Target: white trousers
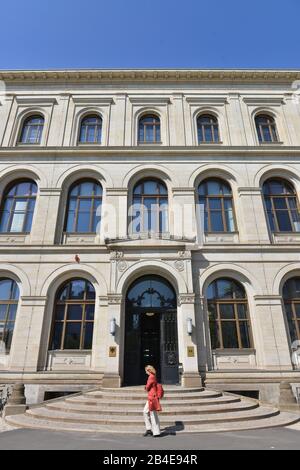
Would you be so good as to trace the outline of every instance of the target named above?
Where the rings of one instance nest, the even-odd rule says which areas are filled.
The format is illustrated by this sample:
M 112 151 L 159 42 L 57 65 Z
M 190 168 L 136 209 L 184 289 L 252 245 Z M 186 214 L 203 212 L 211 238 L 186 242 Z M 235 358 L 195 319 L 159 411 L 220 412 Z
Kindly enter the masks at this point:
M 143 411 L 144 419 L 147 432 L 148 430 L 152 430 L 153 435 L 159 435 L 160 433 L 160 425 L 157 411 L 149 411 L 149 406 L 148 401 L 147 401 Z

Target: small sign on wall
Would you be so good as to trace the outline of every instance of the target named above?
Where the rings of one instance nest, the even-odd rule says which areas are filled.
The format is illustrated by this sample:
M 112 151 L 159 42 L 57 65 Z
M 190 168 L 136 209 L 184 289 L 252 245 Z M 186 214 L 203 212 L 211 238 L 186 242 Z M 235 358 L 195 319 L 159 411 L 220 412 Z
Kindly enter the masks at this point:
M 194 346 L 188 346 L 187 349 L 187 356 L 190 357 L 194 357 L 195 355 Z
M 109 349 L 109 357 L 116 357 L 117 349 L 115 346 L 110 346 Z

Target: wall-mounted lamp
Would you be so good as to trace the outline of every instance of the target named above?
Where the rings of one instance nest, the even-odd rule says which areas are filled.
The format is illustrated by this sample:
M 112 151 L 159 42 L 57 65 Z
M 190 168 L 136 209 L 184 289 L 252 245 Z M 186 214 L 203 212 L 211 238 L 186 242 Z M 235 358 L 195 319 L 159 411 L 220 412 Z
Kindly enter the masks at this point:
M 187 318 L 187 333 L 188 335 L 192 335 L 193 327 L 193 325 L 192 318 Z
M 113 336 L 115 336 L 116 330 L 116 319 L 114 318 L 113 317 L 110 321 L 110 334 Z

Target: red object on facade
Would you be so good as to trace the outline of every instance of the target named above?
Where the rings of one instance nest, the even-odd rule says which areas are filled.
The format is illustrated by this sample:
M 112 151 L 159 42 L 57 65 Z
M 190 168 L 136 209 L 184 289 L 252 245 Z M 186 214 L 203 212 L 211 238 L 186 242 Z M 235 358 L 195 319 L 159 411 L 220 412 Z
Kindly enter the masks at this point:
M 76 254 L 75 256 L 75 260 L 78 264 L 80 262 L 80 258 L 79 255 Z
M 151 373 L 148 378 L 145 388 L 148 393 L 149 412 L 150 411 L 162 411 L 162 410 L 159 399 L 157 395 L 157 380 L 155 375 Z

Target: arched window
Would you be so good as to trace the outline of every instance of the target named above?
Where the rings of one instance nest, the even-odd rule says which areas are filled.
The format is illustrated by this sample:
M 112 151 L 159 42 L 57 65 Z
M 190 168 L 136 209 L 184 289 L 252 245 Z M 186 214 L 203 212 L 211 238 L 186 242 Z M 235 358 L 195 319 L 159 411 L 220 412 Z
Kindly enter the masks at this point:
M 0 354 L 8 354 L 10 351 L 13 334 L 15 323 L 19 297 L 19 289 L 15 281 L 3 277 L 0 281 Z
M 68 200 L 67 213 L 65 231 L 69 233 L 96 233 L 97 231 L 98 224 L 100 224 L 101 218 L 102 192 L 102 187 L 98 182 L 91 180 L 82 180 L 84 181 L 77 182 L 70 188 Z
M 160 143 L 161 139 L 160 120 L 158 116 L 154 115 L 145 115 L 140 118 L 139 122 L 138 133 L 138 143 Z
M 243 349 L 252 347 L 251 330 L 248 309 L 247 297 L 244 289 L 242 285 L 234 280 L 227 278 L 221 278 L 211 283 L 208 288 L 206 294 L 208 306 L 209 319 L 212 349 Z
M 44 120 L 43 116 L 35 115 L 36 116 L 31 116 L 26 119 L 23 125 L 22 131 L 20 137 L 20 143 L 27 144 L 40 144 L 41 142 L 42 135 L 44 124 Z
M 219 136 L 219 132 L 218 121 L 216 117 L 212 115 L 201 115 L 197 118 L 197 122 L 198 142 L 201 143 L 216 143 L 220 141 Z
M 154 179 L 146 179 L 141 181 L 134 187 L 133 194 L 132 221 L 131 221 L 133 233 L 149 232 L 156 232 L 158 233 L 167 232 L 168 228 L 168 193 L 165 184 L 158 180 Z
M 265 115 L 257 115 L 255 118 L 256 129 L 257 131 L 258 139 L 260 143 L 269 142 L 278 142 L 278 137 L 275 120 L 271 116 Z
M 300 217 L 298 201 L 296 193 L 292 185 L 288 182 L 280 178 L 274 178 L 266 181 L 263 185 L 263 192 L 265 204 L 265 208 L 270 228 L 274 232 L 300 232 Z
M 198 190 L 201 218 L 204 214 L 204 230 L 207 232 L 235 232 L 235 222 L 232 193 L 229 184 L 220 179 L 214 178 L 206 179 L 200 184 Z
M 284 284 L 283 291 L 283 297 L 286 315 L 288 324 L 291 343 L 295 341 L 300 340 L 300 277 L 295 277 L 290 279 Z
M 91 283 L 83 279 L 73 279 L 62 286 L 58 291 L 55 302 L 53 325 L 50 346 L 50 350 L 88 350 L 92 349 L 92 342 L 94 321 L 95 299 L 95 290 Z
M 0 232 L 9 232 L 26 233 L 30 232 L 31 228 L 35 205 L 37 192 L 37 187 L 36 183 L 30 180 L 22 180 L 9 186 L 5 191 L 1 207 L 0 222 Z
M 101 143 L 102 131 L 102 118 L 97 115 L 89 115 L 82 119 L 80 128 L 79 141 L 81 143 Z

